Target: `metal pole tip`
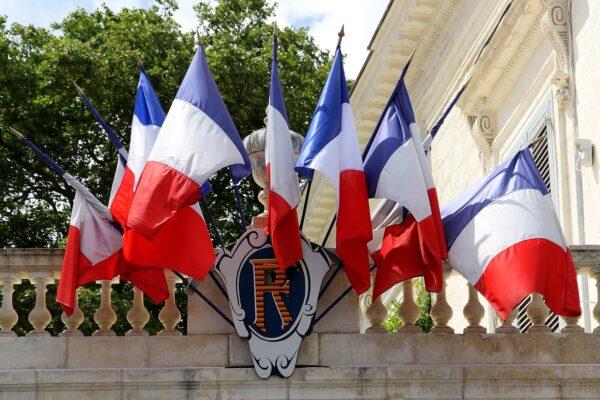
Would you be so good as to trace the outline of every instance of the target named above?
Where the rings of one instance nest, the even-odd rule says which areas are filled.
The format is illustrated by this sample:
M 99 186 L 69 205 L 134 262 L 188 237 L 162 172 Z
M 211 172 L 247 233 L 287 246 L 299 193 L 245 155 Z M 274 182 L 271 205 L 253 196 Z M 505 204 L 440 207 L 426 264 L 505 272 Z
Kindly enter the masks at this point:
M 276 38 L 278 36 L 279 32 L 279 30 L 276 22 L 273 22 L 273 34 Z
M 143 64 L 141 59 L 140 58 L 137 54 L 134 54 L 134 56 L 138 69 L 142 69 L 143 68 Z
M 343 38 L 345 36 L 344 25 L 342 25 L 341 29 L 338 34 L 338 46 L 340 46 Z
M 24 140 L 24 135 L 23 135 L 18 131 L 15 129 L 11 127 L 9 127 L 9 131 L 18 138 L 22 140 L 23 138 Z
M 74 86 L 76 89 L 76 90 L 80 96 L 84 96 L 85 94 L 83 90 L 77 85 L 75 81 L 72 82 Z

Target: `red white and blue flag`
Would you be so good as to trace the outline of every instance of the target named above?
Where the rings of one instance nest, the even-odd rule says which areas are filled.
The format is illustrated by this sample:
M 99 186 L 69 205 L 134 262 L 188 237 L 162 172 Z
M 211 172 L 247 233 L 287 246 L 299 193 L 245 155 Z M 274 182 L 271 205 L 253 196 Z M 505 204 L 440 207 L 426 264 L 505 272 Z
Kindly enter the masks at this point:
M 149 241 L 133 230 L 125 227 L 124 244 L 124 253 L 129 261 L 141 267 L 135 267 L 141 272 L 147 270 L 146 274 L 162 272 L 162 268 L 168 268 L 194 276 L 196 269 L 193 265 L 202 265 L 206 257 L 201 248 L 196 249 L 192 247 L 194 239 L 200 241 L 205 239 L 203 232 L 203 221 L 198 217 L 199 211 L 196 206 L 195 210 L 190 207 L 185 208 L 177 212 L 175 216 L 164 225 L 153 240 Z M 121 205 L 126 221 L 129 213 L 132 200 L 147 160 L 154 146 L 156 139 L 165 119 L 165 114 L 148 77 L 141 67 L 132 124 L 130 146 L 125 176 L 115 199 L 112 203 Z M 206 182 L 202 187 L 203 192 L 211 186 Z M 156 276 L 156 280 L 164 280 L 164 276 Z M 116 207 L 111 207 L 113 214 Z
M 67 237 L 67 242 L 61 270 L 61 277 L 57 291 L 57 300 L 67 315 L 71 315 L 74 309 L 77 288 L 88 283 L 100 280 L 109 280 L 122 273 L 126 264 L 121 251 L 122 247 L 122 234 L 113 220 L 110 211 L 99 201 L 80 183 L 68 174 L 64 172 L 63 177 L 76 190 Z
M 157 249 L 153 254 L 144 252 L 142 244 L 125 243 L 125 256 L 132 262 L 139 265 L 165 266 L 198 279 L 203 279 L 212 266 L 215 256 L 211 240 L 199 207 L 197 203 L 202 193 L 201 186 L 219 169 L 229 166 L 235 184 L 250 173 L 250 163 L 238 133 L 219 93 L 206 61 L 203 49 L 199 47 L 160 130 L 137 185 L 126 225 Z M 178 251 L 173 250 L 173 245 L 177 246 Z
M 445 207 L 442 212 L 448 250 L 448 261 L 488 300 L 504 319 L 525 296 L 535 292 L 544 296 L 546 304 L 554 313 L 565 316 L 578 316 L 581 311 L 575 270 L 572 257 L 562 231 L 549 193 L 528 149 L 523 149 Z
M 338 203 L 336 227 L 336 250 L 342 261 L 349 280 L 356 292 L 361 294 L 370 288 L 369 255 L 367 244 L 372 238 L 372 232 L 367 191 L 362 159 L 349 100 L 340 47 L 338 46 L 328 78 L 322 92 L 296 164 L 296 171 L 308 179 L 313 179 L 314 170 L 320 172 L 331 182 L 336 192 Z
M 280 268 L 285 268 L 294 264 L 302 258 L 302 249 L 298 219 L 296 209 L 300 200 L 300 192 L 298 180 L 294 167 L 294 157 L 290 135 L 286 110 L 277 64 L 277 37 L 275 37 L 271 70 L 271 81 L 269 103 L 267 110 L 267 124 L 265 157 L 267 181 L 269 186 L 268 203 L 269 207 L 267 233 L 271 236 L 274 252 Z
M 440 291 L 442 280 L 442 261 L 447 255 L 436 191 L 428 161 L 422 146 L 421 137 L 414 115 L 405 84 L 400 80 L 365 151 L 364 169 L 370 198 L 386 199 L 397 203 L 408 211 L 403 220 L 375 230 L 373 240 L 369 245 L 372 256 L 377 266 L 373 297 L 376 298 L 394 285 L 402 281 L 419 276 L 424 276 L 427 291 Z
M 165 117 L 164 112 L 148 77 L 142 66 L 136 94 L 133 119 L 131 129 L 129 152 L 124 155 L 120 153 L 119 162 L 121 173 L 117 172 L 114 179 L 109 204 L 109 209 L 120 224 L 125 227 L 136 185 L 139 180 L 146 161 L 153 147 Z

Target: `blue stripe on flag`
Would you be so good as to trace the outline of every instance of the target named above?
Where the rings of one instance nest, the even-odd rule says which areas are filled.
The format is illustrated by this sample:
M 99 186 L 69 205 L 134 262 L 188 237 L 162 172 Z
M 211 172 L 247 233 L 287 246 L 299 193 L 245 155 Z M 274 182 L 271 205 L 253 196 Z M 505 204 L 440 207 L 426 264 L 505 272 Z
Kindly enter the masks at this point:
M 332 67 L 322 92 L 305 138 L 304 144 L 298 158 L 295 169 L 301 175 L 311 180 L 314 172 L 314 170 L 308 166 L 322 149 L 341 132 L 342 110 L 342 103 L 349 103 L 349 99 L 343 65 L 341 50 L 338 45 L 333 62 Z
M 364 164 L 364 167 L 369 195 L 371 198 L 375 197 L 380 176 L 383 169 L 392 155 L 401 146 L 412 137 L 409 127 L 410 123 L 414 123 L 414 117 L 406 89 L 402 90 L 395 90 L 396 95 L 388 105 L 387 110 L 384 110 L 384 115 L 379 124 L 378 129 L 371 140 Z M 401 87 L 405 87 L 402 83 Z
M 140 71 L 140 76 L 137 90 L 134 110 L 134 114 L 140 121 L 144 125 L 152 125 L 161 127 L 165 118 L 165 114 L 157 96 L 147 75 L 143 67 Z
M 274 39 L 273 56 L 271 68 L 271 79 L 269 100 L 269 104 L 278 110 L 285 120 L 289 127 L 289 123 L 288 119 L 279 75 L 278 70 L 278 56 L 277 58 L 278 50 L 278 45 L 277 38 L 275 35 Z
M 491 173 L 469 189 L 464 192 L 441 210 L 442 217 L 446 238 L 447 248 L 450 249 L 458 236 L 469 223 L 482 209 L 495 200 L 513 192 L 524 189 L 537 189 L 544 195 L 549 193 L 528 148 L 520 151 L 514 156 L 500 165 Z

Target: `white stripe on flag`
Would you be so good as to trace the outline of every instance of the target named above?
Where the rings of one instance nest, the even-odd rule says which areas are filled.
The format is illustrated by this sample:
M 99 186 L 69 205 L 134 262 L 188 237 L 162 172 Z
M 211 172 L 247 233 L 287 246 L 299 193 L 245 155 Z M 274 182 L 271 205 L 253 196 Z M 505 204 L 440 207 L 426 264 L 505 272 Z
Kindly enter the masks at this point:
M 134 114 L 131 131 L 131 137 L 129 151 L 128 167 L 133 173 L 135 177 L 134 186 L 134 190 L 137 185 L 145 164 L 152 150 L 161 127 L 153 125 L 143 125 L 135 114 Z
M 274 107 L 269 105 L 267 109 L 267 134 L 265 158 L 265 163 L 270 165 L 270 190 L 282 197 L 290 206 L 291 208 L 295 208 L 298 204 L 300 199 L 300 194 L 297 176 L 294 170 L 295 162 L 292 149 L 292 144 L 287 123 L 279 111 Z
M 193 105 L 175 98 L 169 111 L 150 155 L 147 161 L 155 161 L 166 165 L 182 173 L 200 185 L 204 183 L 213 173 L 224 167 L 234 164 L 245 164 L 241 154 L 226 133 L 205 113 Z
M 361 153 L 358 144 L 353 116 L 351 108 L 348 103 L 342 103 L 342 110 L 341 132 L 332 140 L 318 153 L 310 164 L 310 168 L 316 169 L 330 180 L 337 194 L 339 195 L 339 180 L 341 171 L 350 170 L 354 170 L 363 171 L 363 166 Z
M 513 245 L 529 239 L 541 238 L 549 240 L 566 249 L 566 243 L 556 218 L 550 197 L 534 189 L 523 189 L 508 194 L 494 201 L 482 209 L 461 232 L 454 242 L 449 252 L 449 262 L 456 269 L 472 284 L 476 284 L 489 263 L 496 255 Z
M 414 139 L 409 139 L 392 154 L 381 171 L 375 195 L 375 198 L 388 199 L 392 200 L 404 206 L 410 211 L 418 222 L 431 215 L 431 209 L 427 192 L 426 184 L 423 172 L 418 168 L 420 164 L 417 151 L 416 151 Z
M 70 225 L 80 230 L 80 250 L 90 262 L 94 265 L 102 261 L 116 253 L 122 247 L 122 235 L 110 222 L 102 218 L 90 204 L 85 199 L 83 194 L 77 191 L 74 199 Z

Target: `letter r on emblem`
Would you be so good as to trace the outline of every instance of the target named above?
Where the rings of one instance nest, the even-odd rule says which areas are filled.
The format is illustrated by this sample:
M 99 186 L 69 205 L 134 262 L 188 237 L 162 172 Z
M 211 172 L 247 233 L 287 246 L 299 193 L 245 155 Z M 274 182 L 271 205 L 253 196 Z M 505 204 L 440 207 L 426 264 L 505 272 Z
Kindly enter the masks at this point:
M 265 323 L 265 294 L 271 294 L 280 318 L 282 328 L 292 322 L 292 318 L 282 297 L 282 294 L 289 296 L 290 292 L 290 283 L 287 279 L 285 271 L 280 270 L 278 265 L 276 259 L 252 259 L 250 261 L 254 268 L 255 298 L 256 313 L 255 314 L 255 325 L 263 331 L 267 331 Z

